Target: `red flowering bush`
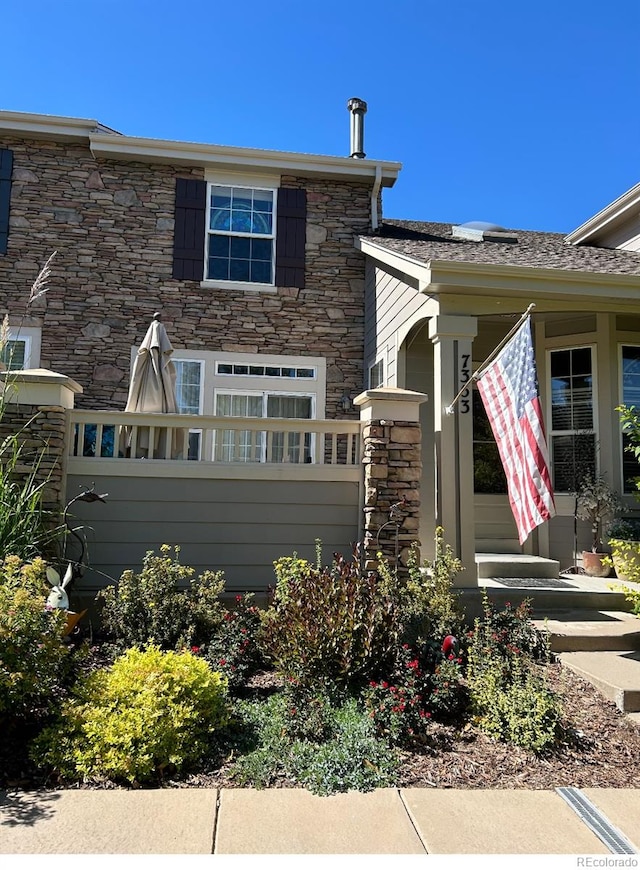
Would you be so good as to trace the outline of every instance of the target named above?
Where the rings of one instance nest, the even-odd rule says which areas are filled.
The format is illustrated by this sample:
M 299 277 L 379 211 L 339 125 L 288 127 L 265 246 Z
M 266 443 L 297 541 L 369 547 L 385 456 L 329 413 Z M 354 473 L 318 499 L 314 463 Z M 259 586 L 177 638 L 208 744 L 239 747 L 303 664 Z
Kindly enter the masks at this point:
M 213 669 L 227 677 L 229 689 L 237 689 L 264 664 L 257 640 L 261 625 L 259 609 L 253 604 L 254 597 L 252 593 L 244 595 L 236 595 L 232 608 L 225 611 L 219 624 L 209 642 L 198 650 L 210 664 Z
M 372 680 L 363 695 L 365 705 L 376 726 L 378 733 L 394 743 L 400 743 L 417 739 L 424 735 L 431 718 L 447 718 L 460 712 L 467 706 L 466 692 L 461 682 L 461 659 L 452 654 L 447 658 L 434 643 L 422 643 L 412 647 L 405 643 L 398 651 L 395 666 L 390 676 L 379 680 Z

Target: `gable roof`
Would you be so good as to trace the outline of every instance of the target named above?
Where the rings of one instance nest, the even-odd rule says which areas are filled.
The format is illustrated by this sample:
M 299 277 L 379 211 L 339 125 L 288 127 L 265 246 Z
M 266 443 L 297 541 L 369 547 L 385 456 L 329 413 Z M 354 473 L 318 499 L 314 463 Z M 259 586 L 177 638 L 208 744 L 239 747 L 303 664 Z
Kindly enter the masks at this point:
M 434 261 L 484 266 L 501 266 L 515 268 L 540 269 L 640 276 L 640 252 L 600 248 L 586 245 L 572 245 L 565 242 L 565 234 L 516 230 L 507 230 L 508 235 L 517 237 L 517 241 L 494 238 L 480 242 L 453 238 L 452 224 L 396 220 L 384 220 L 376 233 L 360 237 L 362 251 L 373 254 L 377 248 L 381 254 L 387 251 L 419 264 L 428 264 Z
M 565 237 L 568 243 L 581 244 L 590 239 L 596 239 L 608 231 L 618 226 L 638 214 L 640 207 L 640 183 L 634 186 Z

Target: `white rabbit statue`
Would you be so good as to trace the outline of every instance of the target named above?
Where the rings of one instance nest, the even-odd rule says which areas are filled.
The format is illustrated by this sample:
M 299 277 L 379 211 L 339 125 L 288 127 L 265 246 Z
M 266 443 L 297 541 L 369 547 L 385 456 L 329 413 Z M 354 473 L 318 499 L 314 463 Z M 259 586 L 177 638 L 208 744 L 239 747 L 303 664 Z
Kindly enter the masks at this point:
M 73 577 L 72 563 L 69 563 L 64 577 L 60 584 L 60 577 L 57 571 L 51 567 L 47 567 L 46 571 L 48 581 L 53 587 L 48 597 L 46 605 L 48 609 L 58 609 L 69 610 L 69 598 L 66 589 Z

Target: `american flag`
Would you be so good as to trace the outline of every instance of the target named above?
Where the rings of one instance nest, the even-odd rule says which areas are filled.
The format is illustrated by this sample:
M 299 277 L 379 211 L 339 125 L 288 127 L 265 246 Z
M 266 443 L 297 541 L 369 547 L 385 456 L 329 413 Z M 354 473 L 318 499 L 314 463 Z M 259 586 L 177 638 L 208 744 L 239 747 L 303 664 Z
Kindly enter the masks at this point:
M 478 377 L 477 383 L 497 445 L 507 480 L 509 498 L 518 532 L 520 544 L 524 543 L 532 530 L 555 515 L 554 497 L 548 468 L 549 464 L 531 335 L 530 318 L 527 318 L 496 358 Z

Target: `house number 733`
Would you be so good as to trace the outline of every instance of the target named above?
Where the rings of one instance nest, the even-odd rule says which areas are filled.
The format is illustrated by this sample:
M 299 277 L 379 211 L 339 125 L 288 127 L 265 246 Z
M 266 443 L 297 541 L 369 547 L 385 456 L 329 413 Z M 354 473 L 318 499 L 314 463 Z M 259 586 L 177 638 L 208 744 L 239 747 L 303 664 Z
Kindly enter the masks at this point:
M 460 377 L 460 384 L 463 385 L 469 383 L 471 376 L 470 364 L 471 354 L 461 354 Z M 465 414 L 469 413 L 471 409 L 471 392 L 470 387 L 466 387 L 461 393 L 459 403 L 460 413 Z

